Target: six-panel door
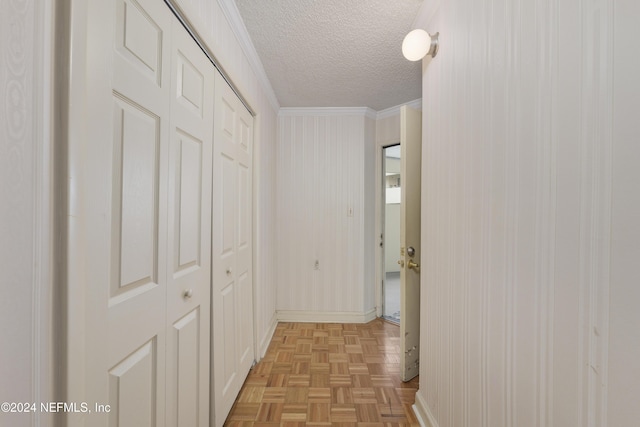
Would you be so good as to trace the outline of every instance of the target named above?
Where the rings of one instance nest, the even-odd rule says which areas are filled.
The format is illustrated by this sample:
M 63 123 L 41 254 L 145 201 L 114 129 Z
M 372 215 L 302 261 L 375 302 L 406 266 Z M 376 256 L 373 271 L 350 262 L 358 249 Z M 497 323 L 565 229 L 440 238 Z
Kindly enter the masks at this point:
M 70 161 L 73 176 L 82 176 L 82 180 L 72 181 L 70 228 L 72 245 L 82 246 L 81 256 L 70 261 L 70 270 L 82 276 L 83 306 L 69 307 L 70 322 L 80 323 L 83 334 L 70 336 L 69 349 L 82 349 L 82 357 L 70 351 L 69 364 L 78 371 L 70 370 L 70 397 L 107 407 L 109 411 L 70 415 L 70 425 L 115 426 L 208 426 L 210 417 L 211 351 L 211 286 L 218 286 L 212 275 L 212 210 L 221 203 L 212 203 L 213 185 L 214 110 L 216 70 L 163 2 L 151 0 L 111 0 L 87 4 L 86 100 L 86 139 L 72 145 Z M 231 242 L 233 254 L 233 307 L 225 300 L 225 309 L 234 315 L 235 333 L 243 333 L 227 351 L 233 353 L 235 367 L 251 366 L 253 355 L 252 307 L 239 309 L 238 305 L 251 300 L 251 117 L 238 100 L 226 99 L 237 106 L 234 123 L 239 152 L 234 154 L 234 173 L 225 175 L 225 201 L 232 200 L 233 228 Z
M 209 414 L 210 342 L 211 220 L 211 196 L 213 129 L 213 107 L 215 74 L 212 64 L 181 26 L 175 21 L 172 35 L 170 137 L 168 157 L 168 243 L 169 253 L 167 261 L 167 375 L 166 420 L 167 426 L 208 426 Z

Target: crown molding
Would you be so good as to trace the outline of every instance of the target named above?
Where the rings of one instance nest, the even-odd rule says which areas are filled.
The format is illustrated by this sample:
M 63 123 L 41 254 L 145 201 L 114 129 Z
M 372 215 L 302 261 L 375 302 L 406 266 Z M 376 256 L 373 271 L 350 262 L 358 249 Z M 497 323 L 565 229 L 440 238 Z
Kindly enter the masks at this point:
M 280 105 L 272 86 L 267 76 L 266 72 L 253 43 L 249 35 L 243 20 L 237 7 L 234 0 L 217 0 L 220 7 L 243 51 L 251 67 L 269 102 L 276 112 L 280 110 Z
M 366 107 L 287 107 L 285 108 L 280 108 L 278 115 L 281 116 L 322 116 L 345 115 L 350 115 L 363 116 L 375 120 L 377 116 L 375 111 L 373 109 Z
M 389 117 L 395 116 L 400 114 L 400 108 L 405 105 L 411 108 L 418 110 L 422 110 L 422 98 L 418 98 L 418 99 L 402 104 L 378 111 L 376 115 L 376 119 L 383 119 Z
M 395 116 L 400 114 L 400 108 L 405 105 L 417 110 L 422 110 L 422 97 L 418 99 L 399 105 L 388 108 L 377 112 L 371 108 L 365 107 L 284 107 L 279 109 L 278 116 L 321 116 L 344 115 L 361 115 L 375 120 Z

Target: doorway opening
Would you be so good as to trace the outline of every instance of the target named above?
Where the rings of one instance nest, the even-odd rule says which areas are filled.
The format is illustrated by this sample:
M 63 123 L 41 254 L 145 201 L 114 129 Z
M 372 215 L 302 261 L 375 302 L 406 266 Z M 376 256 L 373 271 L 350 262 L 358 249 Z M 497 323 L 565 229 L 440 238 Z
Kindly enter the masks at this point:
M 382 147 L 383 152 L 382 159 L 383 163 L 382 167 L 383 179 L 382 204 L 383 218 L 382 225 L 383 247 L 383 256 L 382 271 L 383 275 L 382 298 L 382 316 L 391 322 L 400 323 L 400 297 L 400 266 L 398 262 L 400 254 L 400 241 L 401 219 L 400 212 L 401 190 L 401 149 L 400 144 Z

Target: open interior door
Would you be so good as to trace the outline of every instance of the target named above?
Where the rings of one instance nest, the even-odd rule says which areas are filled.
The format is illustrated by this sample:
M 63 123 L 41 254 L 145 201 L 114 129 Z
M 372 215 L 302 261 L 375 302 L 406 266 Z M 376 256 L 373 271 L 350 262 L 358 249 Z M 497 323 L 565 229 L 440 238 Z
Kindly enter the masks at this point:
M 421 113 L 404 105 L 401 109 L 401 175 L 402 179 L 401 208 L 400 256 L 401 302 L 400 330 L 401 334 L 401 376 L 403 381 L 408 381 L 417 376 L 419 372 L 420 302 L 420 240 L 421 232 L 420 228 L 421 184 Z

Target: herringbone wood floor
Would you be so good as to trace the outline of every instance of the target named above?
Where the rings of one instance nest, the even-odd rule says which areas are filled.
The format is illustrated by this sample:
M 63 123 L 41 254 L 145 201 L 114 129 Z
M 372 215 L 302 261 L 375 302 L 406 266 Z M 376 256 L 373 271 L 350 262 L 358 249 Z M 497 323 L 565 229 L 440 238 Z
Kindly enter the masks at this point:
M 227 426 L 309 426 L 313 425 L 384 426 L 419 425 L 411 409 L 419 383 L 417 378 L 405 384 L 400 379 L 399 327 L 379 319 L 365 324 L 333 324 L 279 323 L 265 358 L 251 370 L 226 422 Z

